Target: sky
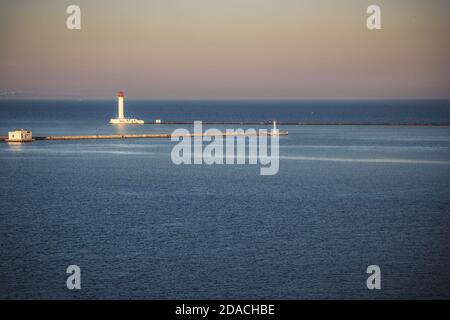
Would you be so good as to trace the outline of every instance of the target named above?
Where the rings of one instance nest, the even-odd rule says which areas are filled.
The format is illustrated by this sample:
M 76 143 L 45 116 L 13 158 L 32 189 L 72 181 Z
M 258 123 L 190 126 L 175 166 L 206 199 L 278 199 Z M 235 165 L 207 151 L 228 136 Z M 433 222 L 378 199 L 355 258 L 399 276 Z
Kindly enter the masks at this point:
M 0 98 L 75 99 L 110 99 L 122 88 L 130 99 L 361 99 L 450 99 L 450 0 L 171 0 L 68 0 L 0 0 Z M 372 4 L 380 5 L 382 14 L 382 30 L 369 31 L 366 26 L 367 7 Z M 66 8 L 73 3 L 81 7 L 81 30 L 67 30 L 66 25 Z

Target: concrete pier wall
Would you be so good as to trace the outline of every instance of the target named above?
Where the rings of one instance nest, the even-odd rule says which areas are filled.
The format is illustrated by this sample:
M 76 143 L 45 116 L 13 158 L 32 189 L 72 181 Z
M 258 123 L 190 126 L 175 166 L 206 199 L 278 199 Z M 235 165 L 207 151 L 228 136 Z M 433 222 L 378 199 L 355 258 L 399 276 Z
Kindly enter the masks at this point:
M 44 141 L 48 141 L 67 140 L 65 141 L 74 140 L 102 139 L 158 139 L 164 138 L 169 139 L 172 137 L 172 134 L 124 134 L 122 135 L 118 134 L 113 135 L 88 135 L 66 136 L 40 136 L 34 137 L 35 140 Z M 234 133 L 230 134 L 228 133 L 224 133 L 220 136 L 250 136 L 253 134 L 243 133 Z M 184 136 L 188 136 L 192 137 L 199 136 L 215 136 L 217 135 L 199 134 L 193 134 L 195 133 L 187 135 L 176 135 L 177 137 Z M 278 135 L 280 136 L 284 136 L 288 135 L 288 132 L 279 132 Z M 5 141 L 8 137 L 0 137 L 0 141 Z M 269 136 L 272 135 L 270 131 L 266 134 Z M 258 131 L 255 135 L 259 135 Z

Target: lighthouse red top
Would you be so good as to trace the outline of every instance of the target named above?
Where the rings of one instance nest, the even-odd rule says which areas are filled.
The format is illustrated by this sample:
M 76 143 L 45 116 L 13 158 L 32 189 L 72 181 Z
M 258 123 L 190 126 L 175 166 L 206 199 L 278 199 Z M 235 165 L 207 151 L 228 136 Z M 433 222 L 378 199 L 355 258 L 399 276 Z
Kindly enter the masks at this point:
M 124 91 L 120 90 L 118 93 L 118 97 L 122 97 L 123 98 L 125 96 Z

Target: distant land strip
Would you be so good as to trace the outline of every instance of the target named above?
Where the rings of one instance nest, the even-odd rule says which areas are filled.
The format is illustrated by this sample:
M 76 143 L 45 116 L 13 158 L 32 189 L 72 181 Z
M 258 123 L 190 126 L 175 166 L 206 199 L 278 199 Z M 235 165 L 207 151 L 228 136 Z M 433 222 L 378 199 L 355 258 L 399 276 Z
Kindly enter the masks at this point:
M 434 123 L 394 123 L 360 122 L 325 122 L 303 121 L 276 121 L 277 125 L 306 125 L 335 126 L 339 125 L 358 126 L 450 126 L 450 122 Z M 267 125 L 273 125 L 273 121 L 202 121 L 203 125 Z M 144 124 L 155 125 L 193 125 L 195 121 L 163 121 L 159 122 L 153 121 L 145 121 Z

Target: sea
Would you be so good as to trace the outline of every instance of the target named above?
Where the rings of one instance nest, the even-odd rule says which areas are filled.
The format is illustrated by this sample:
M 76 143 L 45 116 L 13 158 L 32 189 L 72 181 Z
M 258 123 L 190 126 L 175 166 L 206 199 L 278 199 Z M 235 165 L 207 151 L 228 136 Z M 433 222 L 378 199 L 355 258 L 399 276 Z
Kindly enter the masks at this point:
M 304 122 L 310 125 L 279 125 L 280 130 L 289 132 L 288 136 L 279 136 L 279 173 L 271 176 L 260 175 L 260 165 L 175 165 L 170 158 L 175 143 L 167 139 L 44 141 L 16 145 L 0 142 L 0 299 L 450 299 L 450 100 L 384 101 L 139 101 L 126 100 L 126 116 L 153 122 L 157 119 L 172 122 L 208 121 L 253 122 L 261 121 Z M 191 124 L 113 126 L 107 122 L 117 114 L 117 103 L 112 99 L 97 101 L 58 101 L 0 100 L 0 137 L 12 130 L 23 128 L 32 131 L 34 136 L 135 133 L 170 133 L 179 128 L 194 130 Z M 69 265 L 78 265 L 81 271 L 81 290 L 68 290 L 67 283 Z M 369 290 L 367 268 L 373 265 L 380 267 L 381 289 Z M 270 125 L 243 125 L 204 125 L 222 130 L 240 128 L 270 129 Z

